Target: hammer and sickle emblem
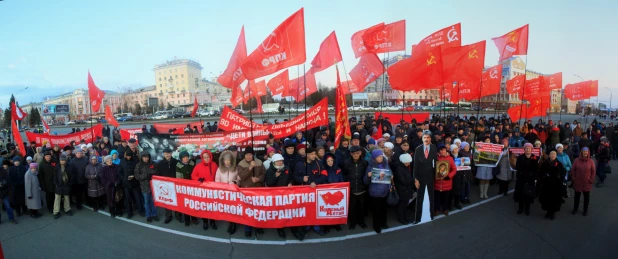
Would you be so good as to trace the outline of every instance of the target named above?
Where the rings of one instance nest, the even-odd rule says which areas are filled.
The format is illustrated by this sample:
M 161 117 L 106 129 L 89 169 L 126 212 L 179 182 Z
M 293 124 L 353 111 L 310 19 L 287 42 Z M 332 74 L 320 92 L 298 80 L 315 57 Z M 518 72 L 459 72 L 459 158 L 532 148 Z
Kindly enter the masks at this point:
M 432 54 L 432 52 L 429 52 L 428 56 L 429 54 L 430 58 L 425 61 L 427 61 L 427 65 L 437 64 L 436 63 L 435 58 Z
M 458 39 L 458 34 L 454 26 L 447 32 L 448 43 L 449 41 L 449 43 L 460 39 Z
M 512 42 L 517 42 L 517 34 L 515 32 L 511 32 L 509 36 L 509 40 Z
M 498 79 L 498 74 L 497 76 L 498 72 L 497 69 L 492 69 L 490 72 L 490 78 L 496 79 L 497 77 Z
M 468 54 L 469 59 L 473 58 L 477 58 L 477 59 L 479 58 L 477 54 L 477 50 L 476 49 L 472 49 L 474 50 L 471 50 Z

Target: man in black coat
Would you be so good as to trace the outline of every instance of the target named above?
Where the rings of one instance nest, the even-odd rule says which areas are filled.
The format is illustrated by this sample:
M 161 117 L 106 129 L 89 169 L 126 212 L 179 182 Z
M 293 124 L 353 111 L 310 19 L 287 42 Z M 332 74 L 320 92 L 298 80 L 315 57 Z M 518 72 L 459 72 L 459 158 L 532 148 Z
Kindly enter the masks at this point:
M 433 193 L 435 177 L 435 164 L 437 161 L 437 149 L 435 145 L 431 144 L 431 133 L 425 130 L 422 137 L 423 144 L 415 148 L 414 156 L 413 173 L 417 190 L 415 218 L 414 224 L 420 223 L 421 221 L 423 210 L 423 204 L 425 192 L 427 190 L 429 197 L 430 212 L 433 212 Z
M 51 215 L 53 212 L 53 208 L 55 197 L 55 187 L 53 182 L 53 178 L 56 171 L 55 167 L 56 165 L 55 161 L 52 160 L 52 155 L 51 151 L 45 152 L 43 161 L 39 165 L 38 170 L 39 172 L 38 177 L 41 188 L 45 193 L 46 197 L 45 201 L 49 212 Z
M 133 216 L 133 211 L 138 210 L 141 215 L 145 215 L 139 183 L 134 177 L 134 173 L 135 167 L 138 162 L 133 152 L 129 149 L 126 150 L 124 158 L 120 162 L 120 170 L 117 176 L 121 179 L 125 194 L 124 197 L 124 208 L 126 208 L 128 214 L 127 219 L 131 219 Z
M 87 158 L 85 157 L 82 149 L 78 148 L 75 153 L 75 157 L 70 160 L 69 163 L 70 170 L 73 175 L 72 189 L 71 187 L 72 194 L 75 199 L 76 207 L 77 210 L 81 210 L 84 201 L 84 197 L 86 197 L 87 187 L 87 180 L 85 177 L 85 171 L 87 166 L 89 162 Z
M 350 230 L 353 230 L 357 224 L 364 229 L 368 226 L 364 223 L 365 216 L 365 208 L 367 193 L 367 185 L 362 181 L 369 163 L 361 157 L 362 151 L 360 147 L 355 146 L 350 148 L 351 158 L 344 161 L 341 166 L 344 176 L 344 180 L 350 183 L 350 193 L 349 212 L 348 221 Z
M 163 151 L 164 158 L 156 164 L 156 175 L 161 176 L 172 178 L 176 178 L 176 166 L 179 161 L 172 157 L 172 150 L 169 148 L 165 148 Z M 173 211 L 169 209 L 166 209 L 166 218 L 164 222 L 166 224 L 171 223 Z

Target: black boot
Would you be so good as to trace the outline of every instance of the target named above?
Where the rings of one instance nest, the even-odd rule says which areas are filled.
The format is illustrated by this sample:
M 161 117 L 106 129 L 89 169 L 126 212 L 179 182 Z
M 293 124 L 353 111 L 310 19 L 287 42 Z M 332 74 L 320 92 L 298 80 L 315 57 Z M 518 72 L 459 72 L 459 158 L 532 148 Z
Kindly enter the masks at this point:
M 230 221 L 227 229 L 227 233 L 231 235 L 233 235 L 235 233 L 236 229 L 236 223 L 231 222 Z
M 208 220 L 204 220 L 203 223 L 203 230 L 208 230 Z
M 217 230 L 217 226 L 215 220 L 210 219 L 212 220 L 210 220 L 210 225 L 213 230 Z

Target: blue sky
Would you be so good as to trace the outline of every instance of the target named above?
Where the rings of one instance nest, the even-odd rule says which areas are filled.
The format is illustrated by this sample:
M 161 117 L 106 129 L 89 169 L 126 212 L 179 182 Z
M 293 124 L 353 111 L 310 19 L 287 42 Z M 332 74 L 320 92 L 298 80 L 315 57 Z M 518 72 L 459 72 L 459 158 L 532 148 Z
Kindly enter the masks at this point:
M 305 18 L 308 65 L 316 53 L 321 42 L 331 31 L 336 30 L 347 71 L 351 70 L 357 62 L 350 47 L 350 37 L 354 32 L 377 23 L 407 20 L 406 53 L 410 53 L 410 46 L 436 30 L 458 22 L 462 23 L 463 45 L 487 39 L 486 66 L 495 65 L 499 54 L 490 38 L 502 35 L 525 24 L 530 24 L 528 68 L 543 73 L 563 72 L 563 84 L 580 81 L 573 73 L 587 79 L 599 79 L 600 102 L 609 102 L 609 87 L 618 94 L 618 81 L 615 70 L 618 62 L 618 36 L 615 32 L 618 25 L 614 12 L 618 9 L 618 1 L 583 1 L 563 0 L 531 1 L 527 0 L 511 1 L 432 1 L 398 0 L 370 1 L 363 0 L 347 1 L 318 0 L 306 1 L 157 1 L 135 0 L 128 1 L 18 0 L 5 0 L 0 3 L 0 102 L 6 107 L 11 92 L 30 87 L 16 96 L 20 104 L 39 100 L 44 96 L 60 94 L 79 87 L 86 87 L 88 68 L 99 88 L 113 90 L 126 86 L 145 86 L 154 84 L 153 66 L 175 57 L 191 58 L 200 62 L 203 67 L 202 76 L 208 78 L 224 70 L 236 43 L 241 26 L 245 25 L 247 47 L 249 53 L 282 21 L 301 7 L 305 7 Z M 335 85 L 334 67 L 316 75 L 318 81 L 326 85 Z M 297 77 L 295 66 L 290 71 L 290 77 Z M 618 97 L 612 106 L 618 106 Z

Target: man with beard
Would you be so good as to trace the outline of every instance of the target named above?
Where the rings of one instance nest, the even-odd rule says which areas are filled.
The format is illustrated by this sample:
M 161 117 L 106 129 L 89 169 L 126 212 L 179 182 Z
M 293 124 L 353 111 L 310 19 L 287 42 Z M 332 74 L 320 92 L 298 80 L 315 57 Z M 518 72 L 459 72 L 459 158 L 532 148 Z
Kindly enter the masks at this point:
M 417 192 L 415 218 L 414 224 L 420 223 L 422 218 L 424 197 L 426 190 L 429 196 L 430 208 L 429 212 L 433 211 L 433 189 L 435 178 L 435 164 L 437 160 L 437 150 L 435 145 L 431 144 L 431 134 L 429 131 L 425 131 L 422 136 L 423 144 L 419 146 L 415 149 L 413 162 L 414 161 L 413 171 Z
M 290 173 L 287 166 L 284 163 L 284 159 L 282 155 L 278 154 L 274 154 L 272 158 L 273 163 L 266 172 L 265 178 L 264 180 L 266 187 L 283 187 L 285 186 L 292 187 Z M 287 237 L 283 228 L 277 229 L 279 237 L 284 239 Z M 296 233 L 295 237 L 299 235 Z
M 172 150 L 168 147 L 163 150 L 163 154 L 164 158 L 156 164 L 156 175 L 161 176 L 172 178 L 176 178 L 176 166 L 179 161 L 172 157 Z M 172 215 L 174 211 L 170 209 L 165 209 L 165 218 L 164 223 L 167 224 L 172 221 Z

